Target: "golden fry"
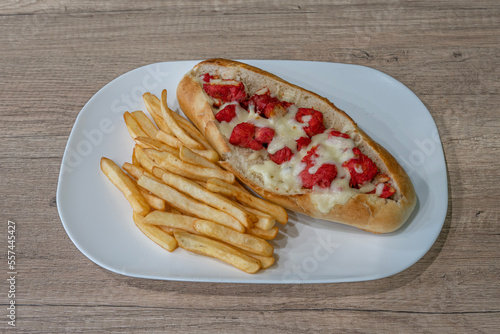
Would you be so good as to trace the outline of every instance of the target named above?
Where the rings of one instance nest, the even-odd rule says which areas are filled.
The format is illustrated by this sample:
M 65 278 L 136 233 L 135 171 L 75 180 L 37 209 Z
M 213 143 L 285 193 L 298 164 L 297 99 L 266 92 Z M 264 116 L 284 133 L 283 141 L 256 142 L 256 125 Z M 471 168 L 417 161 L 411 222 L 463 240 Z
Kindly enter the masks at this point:
M 252 253 L 247 251 L 240 248 L 237 248 L 238 251 L 240 251 L 245 254 L 260 261 L 261 263 L 262 269 L 264 269 L 268 268 L 274 264 L 275 260 L 276 259 L 272 256 L 263 256 L 255 254 Z
M 228 183 L 223 181 L 224 180 L 214 178 L 207 181 L 207 189 L 212 191 L 221 193 L 227 196 L 231 196 L 236 198 L 240 202 L 258 210 L 264 211 L 275 218 L 279 222 L 285 225 L 288 220 L 288 215 L 285 209 L 275 204 L 269 202 L 257 197 L 251 195 L 247 192 L 234 185 Z
M 193 124 L 191 123 L 185 118 L 178 114 L 174 112 L 171 113 L 174 117 L 174 118 L 183 129 L 193 138 L 200 143 L 208 150 L 213 150 L 213 148 Z
M 153 167 L 158 166 L 145 152 L 140 146 L 136 145 L 134 151 L 135 156 L 137 160 L 144 169 L 151 173 L 153 168 Z
M 221 167 L 220 167 L 214 163 L 208 160 L 204 157 L 194 152 L 188 148 L 184 146 L 181 146 L 179 150 L 179 157 L 184 161 L 193 164 L 208 168 L 221 169 Z
M 268 230 L 264 230 L 259 228 L 254 227 L 247 230 L 247 233 L 263 239 L 266 240 L 271 240 L 275 238 L 276 237 L 279 230 L 277 226 L 274 227 Z
M 168 152 L 177 156 L 179 155 L 178 150 L 179 149 L 177 149 L 165 144 L 162 142 L 158 140 L 147 137 L 135 137 L 135 142 L 143 148 L 153 148 L 157 150 Z M 158 133 L 162 132 L 163 131 L 159 131 Z
M 222 243 L 202 236 L 180 231 L 175 231 L 174 235 L 180 247 L 194 253 L 219 259 L 245 272 L 252 274 L 258 271 L 261 267 L 261 262 L 229 246 Z
M 203 167 L 191 164 L 184 161 L 172 154 L 167 152 L 162 152 L 157 150 L 151 149 L 145 149 L 144 151 L 156 164 L 165 169 L 168 169 L 168 166 L 172 166 L 190 173 L 205 178 L 201 181 L 205 181 L 211 178 L 221 179 L 227 182 L 232 183 L 236 180 L 232 173 L 225 171 L 221 169 L 216 169 Z
M 216 239 L 243 249 L 256 254 L 264 256 L 271 256 L 274 250 L 272 245 L 271 245 L 266 241 L 255 236 L 235 231 L 234 230 L 211 221 L 205 220 L 198 220 L 193 224 L 196 231 L 209 237 Z
M 144 218 L 138 214 L 139 213 L 134 212 L 133 219 L 137 227 L 150 239 L 163 248 L 171 252 L 177 248 L 177 240 L 169 234 L 160 228 L 156 226 L 142 223 Z
M 156 106 L 154 102 L 153 101 L 153 97 L 157 98 L 155 97 L 149 93 L 145 93 L 144 95 L 143 93 L 143 100 L 145 104 L 148 111 L 153 119 L 160 130 L 168 134 L 173 135 L 173 133 L 170 129 L 168 125 L 162 117 L 161 114 L 160 105 Z
M 161 95 L 161 114 L 163 118 L 170 128 L 175 135 L 182 143 L 191 148 L 198 149 L 204 149 L 204 146 L 199 143 L 191 137 L 185 131 L 182 127 L 180 127 L 173 115 L 173 111 L 170 110 L 167 104 L 167 92 L 164 88 Z
M 140 166 L 136 166 L 136 165 L 125 162 L 122 166 L 123 170 L 124 170 L 137 180 L 139 177 L 145 173 L 149 174 L 145 169 Z
M 156 226 L 165 232 L 172 236 L 174 236 L 174 232 L 179 229 L 166 226 Z
M 229 227 L 235 230 L 243 232 L 245 228 L 237 219 L 226 213 L 209 206 L 194 199 L 171 187 L 160 182 L 155 179 L 145 175 L 142 175 L 138 181 L 139 185 L 155 195 L 163 199 L 172 206 L 182 211 L 203 219 L 213 219 L 221 224 Z
M 139 191 L 151 208 L 158 210 L 164 211 L 166 209 L 166 205 L 164 200 L 160 198 L 149 193 L 148 191 L 141 187 L 139 187 Z
M 141 167 L 140 163 L 137 159 L 135 150 L 135 146 L 132 153 L 132 161 L 133 165 L 140 167 Z
M 171 228 L 180 229 L 184 230 L 188 232 L 197 234 L 197 233 L 193 226 L 197 218 L 180 214 L 176 214 L 167 212 L 157 211 L 153 211 L 144 218 L 143 223 L 148 224 L 166 226 Z
M 173 118 L 182 129 L 189 135 L 194 139 L 204 146 L 208 150 L 213 150 L 212 146 L 208 142 L 193 124 L 192 124 L 186 119 L 180 115 L 175 112 L 170 110 Z M 154 95 L 150 94 L 146 96 L 149 106 L 153 112 L 157 114 L 162 115 L 161 106 L 161 101 Z M 165 132 L 172 135 L 173 133 L 166 131 Z
M 218 162 L 219 160 L 219 156 L 217 152 L 213 150 L 201 150 L 191 149 L 193 152 L 203 157 L 211 162 Z
M 129 202 L 133 209 L 133 210 L 142 215 L 145 215 L 151 211 L 151 209 L 149 205 L 141 194 L 137 186 L 133 180 L 124 172 L 111 160 L 103 157 L 100 163 L 101 169 L 104 173 L 109 179 L 124 195 Z
M 246 205 L 240 203 L 240 204 L 244 209 L 250 213 L 254 214 L 258 219 L 258 220 L 254 225 L 254 227 L 264 230 L 268 230 L 272 229 L 275 225 L 275 218 L 259 210 L 257 210 Z
M 218 194 L 209 191 L 195 182 L 183 177 L 158 168 L 153 168 L 153 175 L 162 180 L 165 184 L 185 193 L 202 202 L 229 214 L 234 217 L 247 228 L 253 226 L 253 223 L 257 221 L 257 217 L 241 208 L 238 204 Z
M 182 146 L 182 142 L 174 136 L 166 133 L 167 132 L 161 131 L 159 131 L 156 136 L 156 139 L 161 142 L 169 146 L 177 149 L 181 147 Z
M 143 136 L 147 136 L 146 132 L 141 128 L 139 124 L 136 120 L 129 112 L 125 112 L 123 116 L 128 130 L 132 138 L 134 139 L 137 137 Z
M 144 114 L 145 113 L 139 110 L 138 110 L 131 113 L 132 117 L 135 119 L 142 129 L 149 137 L 154 138 L 156 137 L 156 132 L 157 134 L 158 130 L 151 120 Z

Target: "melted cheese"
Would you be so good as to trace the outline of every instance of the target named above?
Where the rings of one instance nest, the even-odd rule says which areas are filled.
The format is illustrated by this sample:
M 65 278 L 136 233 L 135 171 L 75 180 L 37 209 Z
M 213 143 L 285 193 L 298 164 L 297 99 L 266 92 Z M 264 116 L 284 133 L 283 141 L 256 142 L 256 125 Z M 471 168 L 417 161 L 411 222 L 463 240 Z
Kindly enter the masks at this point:
M 236 125 L 243 122 L 247 122 L 250 116 L 251 115 L 236 102 L 232 102 L 230 103 L 226 103 L 221 106 L 219 110 L 223 109 L 229 105 L 234 105 L 237 107 L 235 108 L 236 116 L 229 123 L 225 121 L 218 123 L 218 128 L 222 135 L 223 135 L 228 141 L 230 137 L 233 130 Z
M 302 187 L 302 183 L 299 177 L 300 172 L 306 167 L 305 163 L 300 162 L 299 154 L 296 154 L 291 160 L 280 165 L 278 165 L 270 160 L 266 160 L 264 163 L 252 165 L 249 169 L 249 172 L 259 174 L 266 187 L 278 191 L 282 191 L 296 193 L 300 192 Z
M 219 110 L 221 110 L 227 106 L 232 104 L 236 106 L 235 111 L 237 116 L 230 121 L 232 122 L 223 122 L 219 123 L 219 129 L 225 138 L 229 139 L 234 128 L 238 124 L 244 122 L 251 123 L 258 127 L 265 127 L 272 128 L 275 132 L 273 139 L 269 144 L 267 150 L 270 154 L 273 154 L 286 146 L 295 151 L 297 148 L 296 139 L 307 136 L 303 128 L 309 124 L 305 123 L 300 123 L 295 120 L 295 116 L 298 110 L 298 108 L 294 105 L 289 107 L 286 114 L 282 117 L 272 117 L 268 119 L 261 117 L 255 110 L 254 106 L 249 106 L 248 112 L 244 109 L 236 102 L 231 102 L 221 106 Z
M 324 214 L 328 214 L 334 206 L 339 204 L 344 205 L 352 197 L 358 193 L 352 188 L 349 188 L 342 191 L 315 192 L 311 194 L 312 201 L 314 205 L 317 210 Z
M 330 131 L 326 131 L 323 133 L 312 137 L 312 141 L 308 148 L 308 150 L 313 147 L 317 146 L 316 152 L 319 156 L 316 159 L 315 165 L 309 170 L 309 173 L 314 174 L 324 163 L 335 164 L 337 167 L 337 172 L 343 174 L 337 176 L 340 177 L 344 176 L 345 172 L 342 166 L 342 163 L 351 159 L 355 156 L 351 149 L 355 147 L 353 140 L 340 137 L 333 136 L 329 138 Z M 347 172 L 346 176 L 348 176 Z
M 279 150 L 285 147 L 289 147 L 293 151 L 297 151 L 297 145 L 296 140 L 301 137 L 307 136 L 303 129 L 308 123 L 300 123 L 295 120 L 295 116 L 298 110 L 297 106 L 293 105 L 288 108 L 288 112 L 282 117 L 273 117 L 267 120 L 269 125 L 267 125 L 275 130 L 275 135 L 272 140 L 267 149 L 270 154 L 274 154 Z
M 385 185 L 384 183 L 380 183 L 375 187 L 376 191 L 375 192 L 377 196 L 380 196 L 381 195 Z
M 250 165 L 248 173 L 260 177 L 265 187 L 278 192 L 286 192 L 290 194 L 303 193 L 302 182 L 299 175 L 306 167 L 306 163 L 300 162 L 313 147 L 317 146 L 315 164 L 307 171 L 313 175 L 324 163 L 333 164 L 337 167 L 337 176 L 332 182 L 329 188 L 314 187 L 311 196 L 312 201 L 317 210 L 327 215 L 336 204 L 345 204 L 351 198 L 357 194 L 370 192 L 375 189 L 378 196 L 382 191 L 383 185 L 376 186 L 370 182 L 355 190 L 349 186 L 350 172 L 341 165 L 355 156 L 352 150 L 356 146 L 353 140 L 335 136 L 329 137 L 330 130 L 312 137 L 309 146 L 297 152 L 296 140 L 301 137 L 308 137 L 304 130 L 312 116 L 307 115 L 302 118 L 303 124 L 294 120 L 299 108 L 292 104 L 283 117 L 272 117 L 268 119 L 261 117 L 255 110 L 254 106 L 249 106 L 248 112 L 236 102 L 231 102 L 220 106 L 219 111 L 231 104 L 235 105 L 236 117 L 230 122 L 216 122 L 221 133 L 228 141 L 235 126 L 243 122 L 251 123 L 258 127 L 266 127 L 274 129 L 275 135 L 266 150 L 255 151 L 249 156 L 249 160 L 265 159 L 263 163 Z M 294 154 L 291 160 L 279 165 L 267 159 L 267 153 L 273 154 L 286 146 L 290 148 Z M 267 89 L 263 89 L 258 93 L 266 93 Z

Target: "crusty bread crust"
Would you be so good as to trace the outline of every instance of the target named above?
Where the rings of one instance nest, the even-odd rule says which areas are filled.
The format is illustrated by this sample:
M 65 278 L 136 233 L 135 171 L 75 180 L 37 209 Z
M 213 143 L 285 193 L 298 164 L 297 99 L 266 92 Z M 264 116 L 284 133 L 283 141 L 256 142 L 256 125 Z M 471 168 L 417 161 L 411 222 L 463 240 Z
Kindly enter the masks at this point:
M 349 116 L 325 98 L 295 85 L 291 84 L 272 74 L 252 66 L 238 62 L 224 59 L 210 59 L 200 63 L 187 73 L 178 85 L 177 98 L 181 109 L 203 134 L 224 160 L 220 164 L 226 169 L 234 173 L 237 178 L 261 196 L 288 209 L 305 214 L 309 216 L 353 226 L 368 231 L 376 233 L 384 233 L 393 232 L 403 225 L 410 215 L 416 205 L 416 195 L 410 179 L 404 170 L 390 153 L 364 133 Z M 293 91 L 296 97 L 296 101 L 290 101 L 298 104 L 302 107 L 314 108 L 324 113 L 326 128 L 334 127 L 350 135 L 363 152 L 375 162 L 381 171 L 389 175 L 396 192 L 393 199 L 384 199 L 375 195 L 359 194 L 352 197 L 343 205 L 337 204 L 326 215 L 315 208 L 311 194 L 311 190 L 305 189 L 300 193 L 279 193 L 265 188 L 259 180 L 251 179 L 245 174 L 246 168 L 238 163 L 235 156 L 248 153 L 249 149 L 242 149 L 229 144 L 219 131 L 209 99 L 196 78 L 201 74 L 215 69 L 226 70 L 236 73 L 243 72 L 244 76 L 266 81 L 268 87 L 275 83 L 282 94 L 283 89 Z

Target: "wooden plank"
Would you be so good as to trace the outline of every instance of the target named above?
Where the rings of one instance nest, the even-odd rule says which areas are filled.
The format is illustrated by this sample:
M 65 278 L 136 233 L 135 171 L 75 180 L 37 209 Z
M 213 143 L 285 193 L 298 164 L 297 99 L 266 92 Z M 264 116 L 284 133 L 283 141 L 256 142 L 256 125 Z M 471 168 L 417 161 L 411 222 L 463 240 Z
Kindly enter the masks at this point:
M 495 333 L 500 326 L 500 253 L 499 242 L 500 194 L 496 181 L 500 176 L 498 161 L 500 148 L 499 85 L 500 2 L 496 1 L 352 1 L 333 4 L 322 1 L 290 4 L 278 1 L 237 1 L 230 5 L 219 1 L 108 1 L 104 2 L 50 0 L 30 2 L 11 1 L 0 5 L 0 90 L 2 97 L 0 107 L 0 211 L 4 222 L 9 218 L 17 223 L 18 274 L 16 300 L 18 309 L 17 331 L 21 333 L 114 332 L 152 333 L 157 332 L 214 332 L 229 333 L 249 331 L 282 333 L 303 332 L 384 332 Z M 55 200 L 59 169 L 66 142 L 77 114 L 92 95 L 109 81 L 130 70 L 153 62 L 207 58 L 214 56 L 242 59 L 295 59 L 350 63 L 372 67 L 397 78 L 420 97 L 436 121 L 445 151 L 449 178 L 449 208 L 444 228 L 431 250 L 416 264 L 399 274 L 378 281 L 320 285 L 253 285 L 168 282 L 130 278 L 111 273 L 88 260 L 72 243 L 60 223 Z M 5 293 L 0 305 L 7 307 Z M 6 253 L 5 241 L 0 244 Z

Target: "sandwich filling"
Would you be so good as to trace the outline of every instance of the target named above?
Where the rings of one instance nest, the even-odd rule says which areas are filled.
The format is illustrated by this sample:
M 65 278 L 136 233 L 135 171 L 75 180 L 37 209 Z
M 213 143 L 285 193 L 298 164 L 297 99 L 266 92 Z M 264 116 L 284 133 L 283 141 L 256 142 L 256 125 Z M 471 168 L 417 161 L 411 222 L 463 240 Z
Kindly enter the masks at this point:
M 396 192 L 388 176 L 380 172 L 375 163 L 358 148 L 348 134 L 332 128 L 326 129 L 321 111 L 310 108 L 303 108 L 274 96 L 265 86 L 251 95 L 247 93 L 243 83 L 235 80 L 222 79 L 218 76 L 207 73 L 198 78 L 205 92 L 210 98 L 219 131 L 230 144 L 250 149 L 254 151 L 249 158 L 260 162 L 252 165 L 247 172 L 258 176 L 267 188 L 280 192 L 299 193 L 305 189 L 311 189 L 316 207 L 323 213 L 328 213 L 335 204 L 344 204 L 353 196 L 360 193 L 373 194 L 382 198 L 391 198 Z

